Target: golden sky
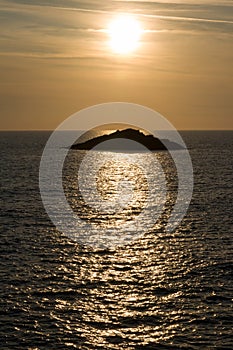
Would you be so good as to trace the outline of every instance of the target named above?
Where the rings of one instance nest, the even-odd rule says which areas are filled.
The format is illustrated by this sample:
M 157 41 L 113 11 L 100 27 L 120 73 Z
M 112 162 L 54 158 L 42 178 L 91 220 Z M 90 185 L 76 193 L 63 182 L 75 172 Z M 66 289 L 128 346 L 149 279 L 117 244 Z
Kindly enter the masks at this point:
M 218 1 L 212 0 L 151 1 L 83 0 L 0 0 L 0 129 L 53 129 L 70 115 L 85 107 L 100 103 L 120 101 L 141 104 L 156 110 L 167 118 L 178 129 L 233 129 L 233 0 Z M 121 13 L 129 13 L 135 17 L 143 29 L 140 43 L 136 50 L 128 54 L 116 54 L 110 46 L 107 29 L 113 20 Z

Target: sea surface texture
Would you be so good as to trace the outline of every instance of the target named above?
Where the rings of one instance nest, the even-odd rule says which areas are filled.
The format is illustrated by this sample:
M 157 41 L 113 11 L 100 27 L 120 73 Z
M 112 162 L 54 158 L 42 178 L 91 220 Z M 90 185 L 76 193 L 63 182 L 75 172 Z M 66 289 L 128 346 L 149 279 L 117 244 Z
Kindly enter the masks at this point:
M 34 350 L 99 349 L 136 350 L 189 349 L 197 350 L 208 349 L 233 349 L 233 255 L 233 202 L 233 132 L 181 132 L 190 152 L 194 169 L 194 193 L 188 212 L 180 225 L 170 234 L 164 228 L 176 198 L 177 180 L 174 165 L 164 152 L 156 154 L 166 174 L 167 190 L 164 212 L 149 232 L 126 243 L 108 248 L 81 245 L 56 229 L 44 209 L 39 190 L 39 164 L 44 147 L 50 132 L 0 132 L 1 201 L 0 248 L 0 349 Z M 89 206 L 84 202 L 77 185 L 77 166 L 84 157 L 84 151 L 69 151 L 64 168 L 64 188 L 67 199 L 76 214 L 90 223 L 103 228 L 113 224 L 120 229 L 126 220 L 131 221 L 140 214 L 147 196 L 148 189 L 145 178 L 135 166 L 128 167 L 128 181 L 134 182 L 133 206 L 118 212 L 99 215 L 91 206 L 91 192 L 86 194 L 90 201 Z M 97 186 L 102 199 L 109 200 L 119 192 L 118 183 L 124 168 L 120 153 L 110 157 L 108 152 L 93 152 L 87 175 L 91 175 L 94 163 L 106 160 L 107 166 L 99 172 Z M 152 155 L 147 153 L 135 154 L 130 153 L 128 160 L 140 158 L 140 163 L 150 167 Z

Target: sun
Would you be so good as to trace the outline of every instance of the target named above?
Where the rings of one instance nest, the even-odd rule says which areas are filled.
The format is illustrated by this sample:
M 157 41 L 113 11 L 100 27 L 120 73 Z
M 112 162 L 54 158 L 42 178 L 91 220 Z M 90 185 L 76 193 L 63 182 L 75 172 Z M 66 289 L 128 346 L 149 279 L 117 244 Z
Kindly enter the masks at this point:
M 130 15 L 121 15 L 113 20 L 110 24 L 108 29 L 108 33 L 110 37 L 110 45 L 112 49 L 115 53 L 122 54 L 128 54 L 134 51 L 138 48 L 140 41 L 141 36 L 143 31 L 139 22 L 139 21 Z

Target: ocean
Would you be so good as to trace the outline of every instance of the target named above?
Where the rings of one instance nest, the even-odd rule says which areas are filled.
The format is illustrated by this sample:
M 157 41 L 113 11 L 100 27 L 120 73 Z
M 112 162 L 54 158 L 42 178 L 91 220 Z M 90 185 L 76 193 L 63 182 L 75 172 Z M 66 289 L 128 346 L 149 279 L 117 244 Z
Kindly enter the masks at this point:
M 177 180 L 171 164 L 164 153 L 157 155 L 167 173 L 166 179 L 169 190 L 165 211 L 152 230 L 123 244 L 103 248 L 82 244 L 57 230 L 44 209 L 39 190 L 39 168 L 42 152 L 51 132 L 0 132 L 1 201 L 0 290 L 1 312 L 0 349 L 54 350 L 77 349 L 136 349 L 140 350 L 185 349 L 233 349 L 233 239 L 233 201 L 233 131 L 186 131 L 180 132 L 190 151 L 194 172 L 194 189 L 191 204 L 180 225 L 172 232 L 164 231 L 164 225 L 176 198 Z M 121 228 L 125 220 L 133 220 L 140 212 L 147 189 L 139 178 L 133 209 L 99 216 L 86 206 L 77 190 L 77 166 L 83 157 L 83 151 L 69 151 L 64 170 L 64 189 L 71 208 L 83 219 L 104 227 L 114 220 L 115 226 Z M 117 154 L 119 166 L 114 168 L 113 159 L 109 152 L 97 152 L 92 155 L 94 161 L 90 165 L 90 173 L 94 163 L 107 159 L 107 169 L 112 168 L 110 185 L 104 182 L 104 169 L 100 176 L 99 190 L 106 200 L 118 191 L 116 185 L 122 170 L 121 154 Z M 128 154 L 128 159 L 139 158 L 141 163 L 150 164 L 151 154 Z M 135 177 L 134 169 L 130 169 L 131 179 Z M 91 202 L 91 191 L 87 196 Z

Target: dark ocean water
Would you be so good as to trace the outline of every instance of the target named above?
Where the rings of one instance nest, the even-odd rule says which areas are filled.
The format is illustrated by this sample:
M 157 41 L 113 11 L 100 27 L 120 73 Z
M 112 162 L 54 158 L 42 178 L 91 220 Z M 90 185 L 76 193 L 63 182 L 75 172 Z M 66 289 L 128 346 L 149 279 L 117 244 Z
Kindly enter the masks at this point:
M 164 232 L 162 226 L 126 246 L 122 246 L 109 250 L 97 250 L 79 245 L 57 231 L 46 214 L 40 196 L 38 181 L 39 162 L 49 132 L 0 132 L 1 204 L 0 289 L 1 311 L 0 349 L 62 349 L 196 349 L 233 349 L 233 255 L 233 202 L 233 132 L 182 132 L 183 137 L 189 147 L 193 163 L 195 183 L 193 197 L 189 210 L 181 225 L 171 234 Z M 72 186 L 67 186 L 68 196 L 73 204 Z M 72 172 L 68 165 L 65 182 Z M 170 186 L 171 198 L 177 186 Z

